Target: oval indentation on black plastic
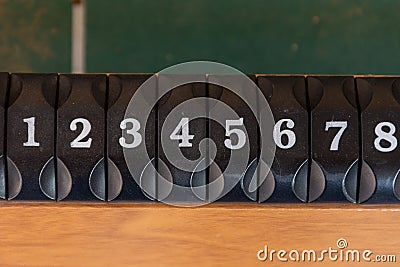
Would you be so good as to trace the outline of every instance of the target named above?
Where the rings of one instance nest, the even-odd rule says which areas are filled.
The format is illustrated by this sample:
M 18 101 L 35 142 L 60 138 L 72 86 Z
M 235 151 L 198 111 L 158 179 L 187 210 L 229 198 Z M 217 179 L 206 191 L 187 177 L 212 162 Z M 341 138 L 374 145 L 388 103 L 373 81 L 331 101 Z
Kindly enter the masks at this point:
M 39 176 L 39 185 L 42 192 L 44 194 L 49 198 L 53 200 L 57 199 L 56 198 L 56 185 L 55 170 L 54 157 L 51 157 L 45 164 L 42 169 Z
M 221 170 L 215 162 L 211 162 L 207 168 L 205 168 L 206 161 L 203 158 L 199 163 L 194 170 L 191 175 L 190 182 L 192 192 L 197 196 L 200 200 L 210 202 L 214 201 L 221 197 L 225 184 L 223 175 Z M 209 176 L 207 181 L 207 170 Z
M 109 79 L 108 101 L 107 105 L 108 107 L 109 108 L 113 106 L 120 96 L 122 91 L 122 85 L 121 81 L 118 77 L 114 76 L 110 76 Z
M 361 78 L 357 78 L 356 81 L 357 91 L 358 95 L 358 99 L 361 111 L 365 110 L 372 100 L 373 92 L 372 88 L 369 82 Z
M 67 167 L 61 159 L 57 158 L 57 199 L 58 201 L 62 200 L 68 196 L 71 191 L 72 187 L 72 177 Z
M 141 189 L 145 196 L 151 200 L 155 200 L 156 196 L 156 175 L 155 162 L 155 158 L 152 158 L 146 165 L 143 170 L 140 177 L 139 184 Z
M 72 91 L 72 85 L 70 80 L 68 77 L 61 75 L 59 78 L 59 83 L 58 96 L 59 94 L 58 101 L 58 107 L 60 107 L 66 102 L 70 95 Z
M 325 189 L 326 185 L 326 181 L 325 177 L 321 168 L 316 161 L 312 160 L 311 163 L 310 173 L 310 177 L 308 179 L 308 159 L 302 163 L 302 164 L 296 173 L 293 181 L 292 186 L 293 191 L 297 198 L 304 202 L 312 202 L 318 199 L 323 193 Z
M 342 190 L 344 194 L 348 201 L 355 203 L 357 202 L 357 188 L 358 184 L 357 179 L 358 179 L 357 175 L 358 171 L 358 160 L 357 160 L 352 163 L 352 164 L 347 171 L 345 175 L 344 179 L 342 183 Z
M 106 96 L 107 88 L 106 81 L 106 77 L 99 77 L 95 79 L 92 84 L 92 94 L 97 104 L 104 109 L 106 105 Z
M 8 166 L 7 165 L 8 171 L 8 200 L 10 200 L 14 198 L 18 195 L 21 190 L 22 186 L 22 178 L 20 172 L 14 162 L 9 158 L 7 158 L 7 162 Z
M 296 197 L 303 202 L 307 202 L 308 190 L 308 176 L 307 178 L 308 170 L 308 160 L 305 160 L 300 166 L 296 172 L 293 179 L 292 184 L 292 190 Z
M 6 197 L 6 185 L 5 168 L 5 158 L 4 156 L 0 156 L 0 198 L 5 199 Z
M 293 94 L 298 103 L 306 110 L 307 110 L 307 95 L 305 82 L 304 78 L 299 78 L 295 80 L 293 87 Z
M 400 80 L 398 79 L 396 79 L 392 84 L 392 93 L 395 99 L 399 104 L 400 102 Z
M 57 76 L 55 75 L 51 76 L 49 76 L 45 78 L 41 86 L 41 91 L 43 96 L 45 100 L 51 107 L 56 108 L 58 108 L 56 106 L 57 98 L 56 100 L 57 90 Z
M 346 78 L 342 83 L 342 85 L 343 93 L 348 102 L 356 109 L 358 108 L 357 102 L 357 98 L 356 91 L 354 85 L 354 79 L 349 77 L 350 78 Z
M 8 106 L 11 106 L 17 99 L 20 95 L 22 91 L 23 83 L 21 79 L 18 75 L 14 74 L 12 74 L 11 77 L 11 90 L 9 90 L 8 102 Z
M 359 185 L 358 202 L 362 203 L 368 200 L 374 193 L 376 189 L 376 180 L 375 175 L 369 165 L 364 161 L 362 163 L 360 179 Z
M 171 173 L 167 165 L 160 159 L 158 159 L 158 167 L 157 184 L 157 199 L 161 201 L 162 200 L 167 198 L 170 194 L 173 188 L 173 178 Z
M 310 106 L 311 109 L 313 109 L 317 106 L 321 99 L 324 93 L 323 85 L 321 82 L 321 81 L 316 78 L 311 77 L 307 77 L 307 82 L 308 86 L 307 91 L 308 89 L 308 94 Z
M 123 183 L 122 176 L 118 168 L 112 160 L 108 158 L 108 171 L 107 175 L 108 175 L 107 179 L 108 187 L 108 201 L 111 201 L 118 197 L 121 192 Z
M 245 194 L 248 198 L 254 201 L 259 201 L 260 203 L 265 201 L 271 197 L 275 189 L 275 179 L 272 173 L 268 168 L 266 164 L 260 166 L 260 172 L 256 173 L 256 169 L 258 165 L 258 159 L 254 159 L 249 165 L 246 170 L 241 180 L 241 187 Z M 258 177 L 260 173 L 264 173 L 267 172 L 267 177 Z
M 272 195 L 275 190 L 275 178 L 271 170 L 269 170 L 265 179 L 260 178 L 259 176 L 259 181 L 260 185 L 258 191 L 258 202 L 264 202 L 268 200 Z M 261 170 L 265 168 L 267 168 L 267 164 L 263 165 L 260 166 Z M 260 171 L 261 174 L 265 171 Z
M 257 81 L 258 87 L 262 89 L 261 91 L 266 100 L 269 101 L 272 97 L 274 88 L 272 83 L 267 77 L 263 77 L 261 76 L 257 78 Z
M 172 175 L 167 165 L 160 159 L 158 159 L 158 173 L 155 167 L 155 158 L 152 158 L 146 165 L 140 177 L 140 186 L 145 196 L 152 200 L 156 198 L 158 200 L 162 200 L 168 197 L 172 191 L 173 185 L 173 180 Z
M 104 158 L 101 158 L 95 166 L 91 173 L 89 180 L 90 189 L 94 195 L 98 198 L 103 201 L 110 201 L 116 198 L 120 193 L 122 189 L 122 176 L 119 170 L 115 164 L 111 159 L 107 159 L 107 178 L 105 175 L 105 170 L 106 166 L 105 165 Z M 107 181 L 107 188 L 106 185 L 106 179 Z M 105 194 L 107 189 L 107 195 Z
M 326 184 L 326 180 L 322 170 L 321 168 L 316 161 L 312 160 L 311 165 L 311 171 L 309 181 L 308 198 L 308 202 L 312 202 L 318 199 L 323 193 L 325 189 Z
M 241 187 L 244 193 L 249 199 L 253 201 L 257 201 L 257 191 L 259 187 L 258 184 L 258 176 L 256 170 L 258 163 L 258 159 L 253 159 L 255 160 L 252 160 L 248 167 L 246 169 L 240 181 L 241 185 Z
M 191 88 L 193 96 L 196 97 L 207 97 L 207 92 L 205 84 L 199 83 L 194 83 Z M 222 89 L 221 92 L 222 94 Z
M 96 164 L 92 170 L 89 179 L 89 185 L 90 189 L 94 196 L 103 201 L 106 201 L 106 180 L 105 173 L 104 158 L 101 158 Z
M 210 98 L 219 99 L 222 97 L 224 89 L 224 87 L 215 84 L 211 84 L 211 82 L 208 86 L 208 97 Z M 213 102 L 209 101 L 212 102 L 208 104 L 208 108 L 210 109 L 214 108 L 214 107 L 217 103 L 218 102 Z
M 206 163 L 205 159 L 202 159 L 195 168 L 192 173 L 190 179 L 190 184 L 192 192 L 201 200 L 206 201 L 207 195 L 207 180 L 205 166 L 206 168 Z
M 398 172 L 396 174 L 395 178 L 393 182 L 393 192 L 395 196 L 399 201 L 400 199 L 400 177 L 399 179 L 400 170 L 398 170 Z
M 72 179 L 71 175 L 69 171 L 63 162 L 59 159 L 57 159 L 57 180 L 55 177 L 55 164 L 54 157 L 51 157 L 45 164 L 42 169 L 40 173 L 39 180 L 39 185 L 42 192 L 50 199 L 59 201 L 67 197 L 71 190 L 72 186 Z

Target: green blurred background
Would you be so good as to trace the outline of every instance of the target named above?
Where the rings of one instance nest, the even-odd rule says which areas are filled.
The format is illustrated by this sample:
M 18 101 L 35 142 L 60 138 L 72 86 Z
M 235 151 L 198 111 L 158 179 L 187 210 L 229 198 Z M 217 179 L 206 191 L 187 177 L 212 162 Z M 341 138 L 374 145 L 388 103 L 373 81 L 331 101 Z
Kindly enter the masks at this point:
M 347 1 L 343 0 L 261 1 L 228 0 L 158 1 L 134 0 L 86 0 L 86 72 L 157 72 L 163 68 L 177 63 L 194 60 L 211 60 L 228 64 L 246 73 L 303 73 L 338 74 L 400 74 L 400 59 L 398 55 L 400 48 L 400 1 L 387 0 Z M 71 0 L 0 0 L 0 71 L 61 72 L 71 72 Z

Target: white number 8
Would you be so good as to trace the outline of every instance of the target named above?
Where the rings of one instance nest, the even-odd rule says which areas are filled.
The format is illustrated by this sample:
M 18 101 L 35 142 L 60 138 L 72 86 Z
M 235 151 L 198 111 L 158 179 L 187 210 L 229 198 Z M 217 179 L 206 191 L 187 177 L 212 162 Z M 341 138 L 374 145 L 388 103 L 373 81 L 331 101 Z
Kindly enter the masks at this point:
M 374 145 L 377 150 L 381 152 L 390 152 L 397 148 L 397 140 L 394 134 L 396 130 L 395 125 L 389 122 L 380 122 L 375 128 L 375 133 L 377 137 L 374 141 Z M 390 147 L 382 147 L 381 145 L 381 141 L 384 140 L 390 143 Z M 383 131 L 383 127 L 389 127 L 389 132 Z

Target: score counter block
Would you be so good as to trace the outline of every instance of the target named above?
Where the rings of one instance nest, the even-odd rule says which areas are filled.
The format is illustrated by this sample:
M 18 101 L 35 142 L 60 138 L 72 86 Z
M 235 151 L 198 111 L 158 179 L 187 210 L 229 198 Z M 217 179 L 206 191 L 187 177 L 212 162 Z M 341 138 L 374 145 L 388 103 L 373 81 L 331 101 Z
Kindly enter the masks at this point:
M 161 175 L 175 185 L 188 188 L 184 192 L 176 187 L 171 187 L 160 180 L 158 184 L 158 198 L 172 203 L 185 203 L 189 204 L 200 203 L 205 203 L 207 196 L 205 188 L 197 190 L 189 190 L 194 186 L 203 186 L 207 183 L 206 176 L 206 171 L 196 171 L 197 164 L 204 164 L 205 158 L 201 159 L 200 146 L 200 141 L 206 138 L 207 122 L 206 118 L 193 118 L 196 116 L 206 115 L 207 102 L 202 97 L 206 97 L 206 83 L 193 83 L 183 85 L 176 87 L 161 97 L 158 103 L 158 169 Z M 162 86 L 169 87 L 175 80 L 179 79 L 179 75 L 167 74 L 160 74 L 158 77 L 158 87 Z M 183 162 L 187 160 L 200 162 L 191 166 Z M 167 119 L 176 108 L 179 108 L 177 115 Z M 199 101 L 192 101 L 186 108 L 182 106 L 186 101 L 195 100 Z M 172 151 L 167 147 L 170 146 L 178 151 Z M 205 76 L 196 78 L 205 81 Z M 182 168 L 172 163 L 182 164 Z
M 156 112 L 153 108 L 147 120 L 140 118 L 125 117 L 125 113 L 128 105 L 134 94 L 138 94 L 137 90 L 152 75 L 132 75 L 128 74 L 118 75 L 109 75 L 108 91 L 107 116 L 107 156 L 109 160 L 108 166 L 107 178 L 109 193 L 108 201 L 137 201 L 141 202 L 150 200 L 142 190 L 136 180 L 140 182 L 140 175 L 134 178 L 130 172 L 124 157 L 123 149 L 136 149 L 139 140 L 135 140 L 135 136 L 140 132 L 144 137 L 142 141 L 146 142 L 146 149 L 150 158 L 154 160 L 155 152 L 155 146 L 156 132 L 155 128 L 156 118 Z M 143 170 L 148 162 L 144 162 L 135 160 L 135 168 Z M 152 191 L 155 192 L 155 177 L 149 179 L 154 180 L 149 182 L 152 187 Z M 148 103 L 149 99 L 146 99 L 145 95 L 140 95 L 141 99 L 143 103 Z M 122 184 L 118 184 L 118 178 L 119 172 L 122 178 Z M 156 84 L 154 81 L 154 93 L 156 90 Z M 112 172 L 115 177 L 110 178 Z M 117 188 L 121 190 L 119 194 Z M 109 198 L 112 195 L 114 199 Z
M 39 75 L 31 74 L 12 74 L 8 101 L 7 118 L 7 146 L 8 168 L 8 177 L 9 185 L 14 185 L 13 187 L 9 187 L 8 198 L 14 198 L 17 200 L 28 200 L 32 199 L 43 200 L 56 199 L 56 184 L 54 163 L 55 141 L 55 114 L 57 99 L 57 80 L 58 78 L 56 74 L 43 74 Z M 47 196 L 42 193 L 42 189 L 46 192 Z
M 261 75 L 249 77 L 260 87 L 255 91 L 246 89 L 236 77 L 227 75 L 208 75 L 202 78 L 210 84 L 200 82 L 178 86 L 164 95 L 160 95 L 160 81 L 167 84 L 173 81 L 172 76 L 133 74 L 13 74 L 1 73 L 0 78 L 0 124 L 3 130 L 0 134 L 0 197 L 9 200 L 42 201 L 46 200 L 65 201 L 115 201 L 138 202 L 158 200 L 170 203 L 203 204 L 213 200 L 229 202 L 288 203 L 315 202 L 349 202 L 373 204 L 400 202 L 400 186 L 398 156 L 398 135 L 400 104 L 400 77 L 345 76 Z M 275 157 L 270 171 L 265 178 L 255 171 L 259 160 L 263 134 L 271 135 L 276 148 Z M 275 120 L 268 133 L 261 133 L 257 120 L 258 114 L 268 106 L 261 106 L 256 92 L 266 97 Z M 132 105 L 133 113 L 126 112 L 132 96 L 140 98 L 141 108 Z M 224 79 L 230 79 L 234 88 L 224 88 L 217 84 Z M 147 82 L 151 85 L 148 91 L 140 91 L 142 85 Z M 243 99 L 251 99 L 257 106 L 252 108 Z M 168 181 L 157 179 L 155 169 Z M 183 195 L 174 185 L 186 187 Z M 242 161 L 231 164 L 235 154 Z M 201 140 L 214 141 L 216 150 L 208 143 Z M 188 159 L 192 165 L 181 168 Z M 255 178 L 257 187 L 250 191 Z M 238 182 L 230 189 L 233 180 Z M 186 110 L 180 108 L 186 103 Z M 150 114 L 143 114 L 146 108 Z M 197 99 L 204 102 L 191 102 Z
M 400 186 L 398 177 L 400 168 L 399 158 L 400 154 L 398 146 L 398 128 L 400 124 L 400 86 L 398 77 L 363 77 L 357 79 L 357 86 L 360 100 L 361 112 L 362 146 L 362 162 L 359 174 L 358 202 L 364 202 L 373 204 L 380 203 L 398 203 L 400 198 Z
M 229 180 L 240 181 L 226 194 L 217 200 L 229 202 L 238 201 L 257 201 L 257 191 L 249 191 L 249 184 L 254 174 L 254 169 L 249 166 L 257 164 L 259 150 L 258 143 L 259 132 L 256 118 L 250 108 L 240 96 L 230 89 L 215 85 L 215 83 L 220 83 L 226 80 L 230 80 L 234 85 L 237 92 L 247 97 L 252 99 L 254 103 L 257 103 L 256 94 L 249 95 L 251 91 L 250 88 L 245 88 L 240 76 L 230 75 L 209 75 L 208 80 L 210 82 L 209 89 L 209 93 L 210 97 L 215 98 L 229 106 L 237 115 L 237 117 L 224 117 L 222 122 L 223 126 L 212 119 L 220 114 L 219 106 L 209 105 L 209 136 L 215 143 L 217 149 L 217 153 L 214 162 L 223 175 L 224 181 L 224 190 L 227 190 L 226 186 L 229 185 Z M 232 165 L 232 169 L 227 172 L 227 168 L 233 153 L 242 153 L 244 156 L 246 149 L 249 149 L 247 163 L 245 161 L 246 169 L 240 170 L 236 164 Z M 218 174 L 214 174 L 214 177 L 210 177 L 211 181 L 218 178 Z M 249 76 L 250 79 L 255 83 L 255 76 Z
M 309 153 L 309 134 L 306 92 L 306 85 L 304 76 L 259 76 L 257 79 L 258 86 L 266 99 L 267 99 L 275 120 L 274 135 L 276 146 L 274 161 L 272 167 L 272 172 L 275 183 L 273 190 L 269 187 L 261 186 L 259 190 L 259 202 L 281 202 L 298 203 L 305 200 L 308 188 L 307 183 L 307 168 Z M 296 188 L 294 182 L 297 178 Z M 302 196 L 300 199 L 295 195 Z
M 95 75 L 64 75 L 60 75 L 59 88 L 59 98 L 57 114 L 57 156 L 64 165 L 66 169 L 63 173 L 69 172 L 72 178 L 72 185 L 71 192 L 66 196 L 66 200 L 92 201 L 98 199 L 93 193 L 89 186 L 89 179 L 97 164 L 104 159 L 105 131 L 106 82 L 106 75 L 97 74 Z M 56 178 L 60 179 L 60 175 Z
M 349 185 L 357 182 L 357 161 L 359 157 L 359 153 L 358 102 L 353 77 L 327 76 L 320 76 L 318 77 L 307 77 L 308 96 L 310 105 L 311 121 L 311 163 L 309 177 L 309 193 L 308 202 L 316 201 L 320 202 L 327 201 L 334 201 L 338 202 L 347 201 L 344 186 L 347 179 Z M 352 186 L 346 190 L 351 191 L 354 187 Z

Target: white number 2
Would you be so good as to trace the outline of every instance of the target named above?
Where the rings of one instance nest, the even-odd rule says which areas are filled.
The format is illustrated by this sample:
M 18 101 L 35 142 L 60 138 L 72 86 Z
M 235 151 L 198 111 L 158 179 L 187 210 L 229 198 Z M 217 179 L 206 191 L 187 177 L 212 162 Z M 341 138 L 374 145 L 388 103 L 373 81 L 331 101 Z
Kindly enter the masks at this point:
M 232 145 L 232 141 L 231 139 L 227 139 L 224 141 L 224 145 L 228 148 L 234 150 L 240 149 L 245 145 L 246 141 L 246 135 L 244 131 L 240 129 L 230 129 L 231 126 L 243 126 L 243 118 L 240 118 L 236 120 L 226 120 L 226 125 L 225 130 L 226 128 L 226 135 L 228 138 L 232 134 L 236 134 L 238 139 L 237 143 L 236 145 Z
M 330 127 L 335 128 L 340 128 L 339 130 L 333 139 L 330 147 L 330 151 L 337 151 L 339 147 L 339 143 L 342 135 L 347 127 L 347 121 L 327 121 L 325 127 L 325 131 L 328 131 Z
M 190 143 L 190 139 L 191 141 L 194 137 L 194 135 L 190 135 L 189 132 L 189 118 L 185 117 L 181 119 L 181 120 L 177 126 L 171 134 L 170 137 L 171 140 L 181 140 L 180 144 L 179 142 L 179 147 L 192 147 L 192 143 Z M 179 134 L 180 130 L 181 128 L 182 130 L 181 134 Z
M 77 124 L 80 123 L 84 126 L 83 127 L 82 131 L 69 145 L 73 148 L 90 148 L 92 140 L 93 139 L 89 137 L 87 141 L 82 141 L 89 133 L 91 129 L 91 125 L 89 121 L 87 119 L 81 118 L 75 118 L 70 124 L 70 130 L 75 131 L 77 130 Z
M 27 123 L 28 129 L 28 135 L 27 142 L 25 142 L 24 141 L 23 146 L 30 146 L 37 147 L 40 145 L 39 143 L 35 141 L 35 117 L 29 117 L 31 118 L 27 118 L 23 119 L 23 122 Z

